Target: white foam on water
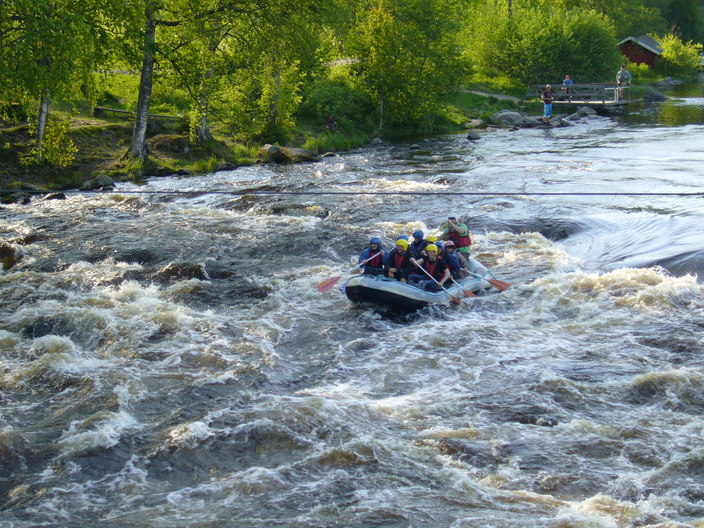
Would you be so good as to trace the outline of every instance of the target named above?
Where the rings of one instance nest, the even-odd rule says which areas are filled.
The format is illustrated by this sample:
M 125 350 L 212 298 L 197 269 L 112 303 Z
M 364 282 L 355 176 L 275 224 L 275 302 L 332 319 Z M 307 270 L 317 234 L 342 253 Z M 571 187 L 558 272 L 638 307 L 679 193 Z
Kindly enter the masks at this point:
M 64 432 L 58 442 L 62 455 L 67 456 L 83 453 L 96 449 L 107 449 L 116 446 L 125 435 L 135 432 L 139 426 L 137 420 L 127 411 L 122 410 L 115 412 L 109 411 L 99 412 L 81 421 L 73 421 Z

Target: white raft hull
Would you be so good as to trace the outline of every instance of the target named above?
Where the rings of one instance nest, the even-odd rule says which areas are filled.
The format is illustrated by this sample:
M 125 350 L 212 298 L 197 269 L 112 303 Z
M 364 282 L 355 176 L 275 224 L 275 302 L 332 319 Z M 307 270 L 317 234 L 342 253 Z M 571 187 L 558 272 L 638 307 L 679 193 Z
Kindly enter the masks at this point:
M 484 266 L 474 259 L 469 258 L 469 271 L 477 276 L 469 275 L 456 281 L 461 287 L 452 282 L 447 283 L 446 291 L 426 291 L 414 286 L 380 276 L 364 275 L 356 275 L 347 281 L 344 286 L 345 295 L 355 303 L 380 305 L 398 311 L 411 312 L 432 304 L 441 305 L 451 303 L 452 297 L 465 298 L 462 290 L 476 293 L 493 287 L 487 280 L 495 278 Z

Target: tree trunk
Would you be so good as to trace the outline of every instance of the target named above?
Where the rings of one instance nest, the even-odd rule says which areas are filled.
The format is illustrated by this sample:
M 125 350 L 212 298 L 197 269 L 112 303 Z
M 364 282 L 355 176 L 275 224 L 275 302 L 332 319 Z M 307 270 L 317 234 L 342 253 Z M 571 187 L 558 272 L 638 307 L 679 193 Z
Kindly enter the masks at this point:
M 206 89 L 214 74 L 213 68 L 210 68 L 204 77 L 199 96 L 199 124 L 197 136 L 197 142 L 202 143 L 213 140 L 213 137 L 209 128 L 208 116 L 209 112 L 209 98 Z
M 41 152 L 42 144 L 46 129 L 48 118 L 50 99 L 48 90 L 46 88 L 42 93 L 40 102 L 38 119 L 36 137 L 36 145 L 37 151 Z
M 146 135 L 153 81 L 153 72 L 155 59 L 156 25 L 155 14 L 150 2 L 148 3 L 145 11 L 146 21 L 144 40 L 144 53 L 138 97 L 136 114 L 132 140 L 127 154 L 142 161 L 147 158 L 146 145 Z
M 274 93 L 269 105 L 270 112 L 268 119 L 268 134 L 272 137 L 278 137 L 279 111 L 279 104 L 281 80 L 281 72 L 277 64 L 274 76 Z

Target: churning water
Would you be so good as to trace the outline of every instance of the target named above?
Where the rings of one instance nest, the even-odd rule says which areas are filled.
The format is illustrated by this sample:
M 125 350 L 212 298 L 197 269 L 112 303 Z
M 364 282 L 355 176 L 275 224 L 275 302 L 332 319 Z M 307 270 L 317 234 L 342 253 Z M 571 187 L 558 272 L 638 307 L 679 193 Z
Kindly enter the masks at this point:
M 123 184 L 114 193 L 77 195 L 0 208 L 0 239 L 23 253 L 21 262 L 0 274 L 0 527 L 75 526 L 138 527 L 332 527 L 452 527 L 459 528 L 704 526 L 704 373 L 702 355 L 704 245 L 702 193 L 704 102 L 700 95 L 632 109 L 627 116 L 586 118 L 566 128 L 487 131 L 477 143 L 459 135 L 365 148 L 309 165 L 249 167 L 202 177 L 153 179 L 142 186 Z M 475 256 L 511 289 L 399 319 L 353 305 L 335 289 L 319 294 L 316 284 L 346 271 L 372 235 L 388 242 L 415 229 L 434 230 L 450 212 L 469 217 Z

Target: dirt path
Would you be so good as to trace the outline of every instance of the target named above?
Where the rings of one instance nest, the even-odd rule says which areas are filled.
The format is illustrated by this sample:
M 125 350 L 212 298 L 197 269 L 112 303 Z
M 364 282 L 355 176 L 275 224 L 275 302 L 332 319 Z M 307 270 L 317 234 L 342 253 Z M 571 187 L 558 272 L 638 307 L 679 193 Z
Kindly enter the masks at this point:
M 517 97 L 509 95 L 492 93 L 481 91 L 472 90 L 468 90 L 468 92 L 476 95 L 488 97 L 494 97 L 500 100 L 509 100 L 518 103 L 522 100 Z

